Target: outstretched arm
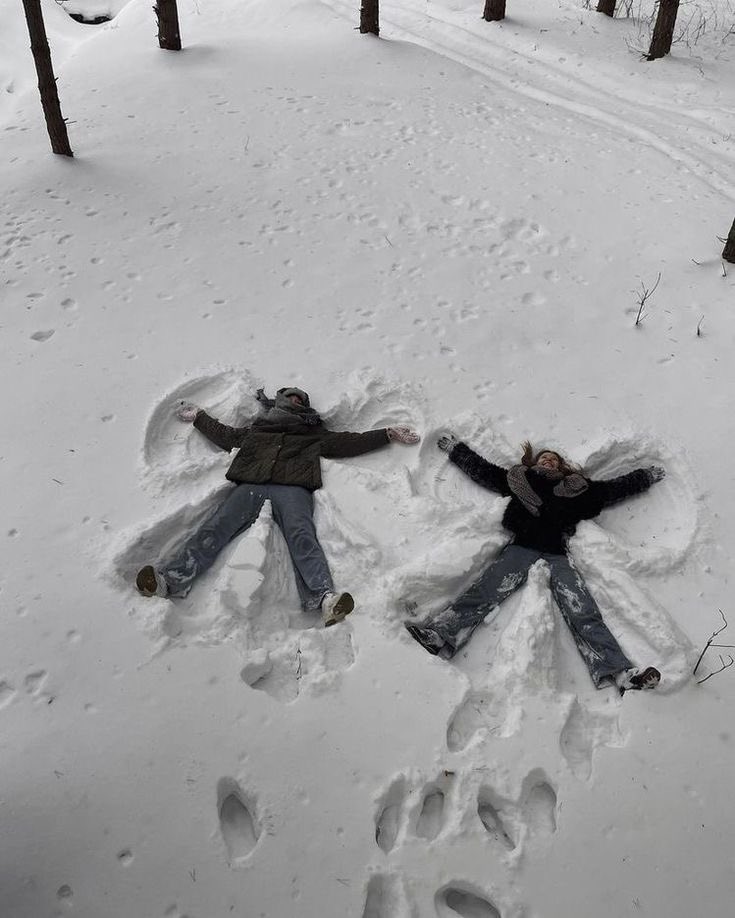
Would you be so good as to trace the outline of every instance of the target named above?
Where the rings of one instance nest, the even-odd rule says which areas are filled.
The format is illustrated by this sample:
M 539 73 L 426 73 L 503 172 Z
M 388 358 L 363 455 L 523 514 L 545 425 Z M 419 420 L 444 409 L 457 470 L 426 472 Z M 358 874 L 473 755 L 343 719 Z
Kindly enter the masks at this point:
M 386 446 L 389 442 L 388 429 L 384 428 L 361 433 L 345 432 L 326 432 L 321 441 L 321 455 L 325 458 L 348 458 L 360 455 Z
M 478 484 L 490 490 L 495 491 L 508 497 L 511 493 L 507 483 L 507 471 L 503 468 L 487 461 L 472 450 L 469 446 L 450 435 L 441 437 L 438 443 L 439 447 L 448 453 L 450 460 L 469 477 Z
M 202 409 L 198 409 L 192 420 L 195 428 L 199 430 L 205 437 L 217 446 L 228 452 L 242 444 L 243 437 L 249 428 L 236 428 L 223 424 L 209 415 Z
M 601 504 L 602 508 L 607 507 L 647 490 L 656 482 L 661 480 L 665 475 L 664 469 L 657 466 L 652 466 L 647 468 L 639 468 L 627 474 L 609 480 L 589 482 L 592 488 Z

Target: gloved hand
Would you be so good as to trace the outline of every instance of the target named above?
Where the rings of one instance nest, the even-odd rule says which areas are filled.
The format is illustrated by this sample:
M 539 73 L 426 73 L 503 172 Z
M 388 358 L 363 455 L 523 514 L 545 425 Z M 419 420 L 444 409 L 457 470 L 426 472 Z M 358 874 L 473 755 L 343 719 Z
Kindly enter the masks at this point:
M 409 445 L 416 445 L 420 440 L 420 436 L 410 428 L 401 426 L 403 427 L 391 427 L 387 429 L 387 433 L 389 440 Z
M 660 481 L 665 477 L 666 473 L 664 468 L 659 466 L 649 466 L 646 470 L 652 483 Z
M 449 433 L 441 436 L 437 442 L 437 446 L 442 450 L 450 454 L 459 441 L 453 434 Z
M 198 413 L 201 409 L 196 405 L 192 403 L 182 401 L 176 410 L 176 415 L 181 421 L 189 423 L 194 421 Z

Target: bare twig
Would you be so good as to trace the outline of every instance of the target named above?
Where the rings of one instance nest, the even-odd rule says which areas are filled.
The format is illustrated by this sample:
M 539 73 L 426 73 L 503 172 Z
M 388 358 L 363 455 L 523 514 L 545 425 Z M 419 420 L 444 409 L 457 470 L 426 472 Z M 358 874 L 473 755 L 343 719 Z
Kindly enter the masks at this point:
M 696 335 L 701 338 L 702 333 L 701 329 L 704 318 L 704 314 L 700 319 L 697 325 L 696 331 Z
M 661 279 L 661 272 L 659 272 L 655 283 L 651 289 L 647 288 L 641 281 L 641 290 L 638 294 L 638 303 L 639 307 L 635 323 L 638 327 L 642 322 L 645 315 L 645 305 L 657 288 Z
M 723 625 L 713 633 L 706 643 L 697 661 L 693 670 L 693 675 L 695 675 L 707 651 L 711 647 L 715 647 L 725 649 L 735 649 L 735 645 L 715 643 L 715 638 L 725 630 L 728 626 L 728 621 L 720 608 L 719 611 L 723 621 Z M 732 656 L 728 654 L 729 662 L 726 662 L 724 657 L 720 654 L 720 658 L 722 665 L 719 669 L 711 673 L 702 679 L 697 680 L 698 684 L 702 683 L 735 663 Z
M 728 623 L 721 609 L 718 610 L 723 620 L 723 626 L 714 632 L 712 634 L 702 651 L 693 670 L 693 675 L 695 675 L 700 664 L 706 652 L 709 648 L 716 637 L 728 627 Z
M 696 681 L 701 684 L 707 681 L 708 679 L 717 674 L 732 666 L 735 662 L 735 661 L 731 655 L 729 655 L 729 662 L 726 662 L 722 655 L 720 655 L 720 658 L 722 665 L 719 669 L 714 671 L 702 679 Z

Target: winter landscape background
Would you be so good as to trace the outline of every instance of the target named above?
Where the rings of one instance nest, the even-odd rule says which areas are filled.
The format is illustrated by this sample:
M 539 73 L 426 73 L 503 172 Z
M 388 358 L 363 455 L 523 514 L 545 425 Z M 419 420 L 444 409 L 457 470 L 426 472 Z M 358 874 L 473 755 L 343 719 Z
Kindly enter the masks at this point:
M 716 642 L 735 645 L 730 559 L 735 525 L 732 412 L 735 267 L 722 264 L 722 241 L 735 216 L 735 19 L 729 3 L 681 4 L 682 37 L 665 60 L 647 63 L 645 12 L 611 20 L 575 1 L 510 0 L 504 23 L 483 23 L 480 4 L 463 0 L 383 2 L 381 40 L 357 34 L 358 6 L 335 0 L 179 0 L 183 52 L 161 52 L 149 1 L 42 3 L 74 160 L 50 154 L 20 2 L 0 0 L 0 239 L 3 541 L 0 671 L 0 913 L 8 918 L 287 918 L 618 918 L 728 915 L 734 895 L 732 769 L 735 668 L 715 674 L 732 650 L 711 648 L 691 675 L 709 635 L 729 621 Z M 662 669 L 660 690 L 625 695 L 595 690 L 552 601 L 541 567 L 452 664 L 430 657 L 406 635 L 402 620 L 449 602 L 506 541 L 500 523 L 504 501 L 464 480 L 434 444 L 449 429 L 501 465 L 516 461 L 522 439 L 559 449 L 600 478 L 656 462 L 668 470 L 661 485 L 580 527 L 571 551 L 628 655 Z M 358 608 L 344 624 L 326 631 L 300 612 L 283 542 L 266 514 L 182 602 L 141 598 L 133 574 L 197 519 L 223 488 L 228 458 L 171 415 L 177 400 L 189 398 L 231 424 L 255 412 L 254 391 L 300 385 L 338 430 L 410 423 L 424 441 L 343 462 L 325 462 L 316 520 L 338 584 L 354 592 Z M 75 23 L 65 9 L 115 17 L 100 27 Z M 661 278 L 637 326 L 639 299 Z

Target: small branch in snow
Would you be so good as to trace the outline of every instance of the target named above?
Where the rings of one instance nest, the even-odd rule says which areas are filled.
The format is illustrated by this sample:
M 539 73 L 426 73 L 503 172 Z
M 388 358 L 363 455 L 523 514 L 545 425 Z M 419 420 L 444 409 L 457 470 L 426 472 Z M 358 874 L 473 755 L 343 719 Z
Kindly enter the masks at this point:
M 298 683 L 302 676 L 302 653 L 299 645 L 296 652 L 297 664 L 295 677 Z
M 661 279 L 661 272 L 659 272 L 655 283 L 651 289 L 647 288 L 641 281 L 641 290 L 637 295 L 639 308 L 635 322 L 635 326 L 639 326 L 642 322 L 645 315 L 645 305 L 657 288 Z
M 191 878 L 193 882 L 196 882 L 196 869 L 192 868 L 189 872 Z
M 696 329 L 696 333 L 697 337 L 702 337 L 702 331 L 701 329 L 704 318 L 704 314 L 700 319 L 697 325 Z
M 693 670 L 693 675 L 695 675 L 708 649 L 711 647 L 735 649 L 735 645 L 714 643 L 716 637 L 728 627 L 728 621 L 720 608 L 719 611 L 723 621 L 722 626 L 714 632 L 706 643 L 697 661 Z M 696 681 L 700 684 L 706 681 L 714 675 L 733 665 L 735 662 L 730 654 L 728 663 L 721 654 L 720 659 L 722 664 L 721 668 L 711 673 L 704 678 Z
M 726 662 L 723 656 L 719 654 L 722 665 L 721 665 L 720 669 L 714 671 L 707 676 L 700 680 L 697 680 L 698 684 L 701 684 L 705 682 L 713 676 L 723 671 L 733 665 L 735 661 L 731 655 L 728 655 L 729 659 L 729 662 Z

